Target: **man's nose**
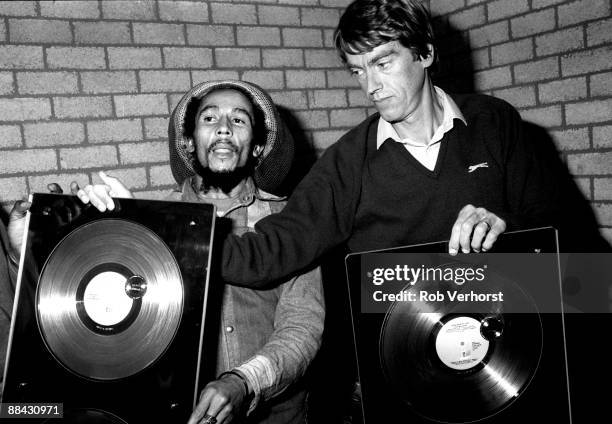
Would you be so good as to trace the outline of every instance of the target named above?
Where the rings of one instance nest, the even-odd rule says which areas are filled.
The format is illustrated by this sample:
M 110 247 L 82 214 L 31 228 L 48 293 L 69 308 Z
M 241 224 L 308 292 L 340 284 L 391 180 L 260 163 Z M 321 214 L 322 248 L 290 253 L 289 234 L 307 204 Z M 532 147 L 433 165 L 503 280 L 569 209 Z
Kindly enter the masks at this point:
M 366 79 L 366 88 L 367 94 L 371 96 L 372 95 L 374 94 L 382 88 L 382 84 L 378 74 L 374 71 L 369 71 L 371 72 L 367 72 Z
M 229 121 L 226 117 L 222 117 L 219 121 L 216 132 L 217 135 L 231 135 L 232 132 L 230 123 Z

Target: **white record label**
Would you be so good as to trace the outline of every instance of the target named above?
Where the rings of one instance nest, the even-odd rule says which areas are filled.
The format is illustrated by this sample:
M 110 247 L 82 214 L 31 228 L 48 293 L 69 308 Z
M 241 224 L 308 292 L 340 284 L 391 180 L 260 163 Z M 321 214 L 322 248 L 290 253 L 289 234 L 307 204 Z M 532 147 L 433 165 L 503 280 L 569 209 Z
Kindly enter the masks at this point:
M 468 370 L 479 364 L 487 354 L 489 346 L 489 341 L 482 336 L 480 331 L 481 325 L 480 321 L 470 317 L 461 316 L 450 320 L 443 325 L 436 337 L 435 345 L 437 354 L 441 361 L 447 366 L 453 369 L 460 370 Z
M 122 274 L 110 271 L 100 273 L 93 277 L 87 285 L 85 289 L 83 300 L 83 305 L 87 314 L 92 320 L 98 324 L 106 326 L 111 326 L 117 324 L 127 317 L 132 307 L 133 301 L 126 293 L 125 289 L 126 279 Z

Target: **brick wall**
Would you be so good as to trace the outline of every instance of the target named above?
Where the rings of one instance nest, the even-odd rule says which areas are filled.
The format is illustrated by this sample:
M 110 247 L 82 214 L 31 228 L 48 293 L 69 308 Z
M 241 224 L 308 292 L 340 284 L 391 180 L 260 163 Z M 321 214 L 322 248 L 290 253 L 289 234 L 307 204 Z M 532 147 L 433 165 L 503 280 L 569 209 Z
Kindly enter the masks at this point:
M 56 181 L 66 187 L 72 179 L 84 184 L 97 180 L 97 170 L 107 170 L 123 179 L 139 197 L 163 197 L 174 184 L 167 161 L 167 118 L 177 102 L 191 86 L 208 79 L 231 78 L 252 81 L 268 90 L 275 101 L 293 115 L 303 151 L 322 151 L 349 128 L 366 117 L 368 104 L 343 69 L 332 47 L 332 32 L 348 0 L 323 0 L 161 1 L 0 1 L 0 200 L 5 208 L 28 192 L 45 191 L 47 182 Z
M 223 0 L 170 2 L 159 1 L 0 1 L 0 200 L 5 207 L 28 192 L 45 190 L 46 183 L 54 180 L 66 186 L 73 178 L 83 184 L 97 180 L 97 170 L 107 170 L 123 179 L 141 197 L 162 197 L 174 183 L 167 163 L 167 116 L 189 87 L 211 78 L 237 78 L 254 82 L 268 90 L 276 102 L 291 113 L 303 150 L 322 151 L 373 110 L 341 65 L 332 47 L 332 33 L 347 0 Z M 612 240 L 612 24 L 610 0 L 429 0 L 440 34 L 441 86 L 485 92 L 505 99 L 518 108 L 524 119 L 545 128 L 553 138 L 573 174 L 598 215 L 605 235 Z

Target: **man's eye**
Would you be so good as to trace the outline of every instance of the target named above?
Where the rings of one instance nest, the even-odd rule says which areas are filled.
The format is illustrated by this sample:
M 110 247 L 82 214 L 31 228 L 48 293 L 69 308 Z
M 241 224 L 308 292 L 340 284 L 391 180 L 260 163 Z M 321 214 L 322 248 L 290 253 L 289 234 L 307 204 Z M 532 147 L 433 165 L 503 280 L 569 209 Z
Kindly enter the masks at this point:
M 214 121 L 214 117 L 212 116 L 203 116 L 202 119 L 204 122 L 212 122 Z
M 390 62 L 386 61 L 384 62 L 380 62 L 377 64 L 379 68 L 385 70 L 383 69 L 388 69 L 389 65 L 390 67 Z
M 243 119 L 239 118 L 233 118 L 233 120 L 232 121 L 237 124 L 243 124 L 246 122 Z
M 356 77 L 361 77 L 359 76 L 363 75 L 363 70 L 359 69 L 352 69 L 350 70 L 351 76 Z

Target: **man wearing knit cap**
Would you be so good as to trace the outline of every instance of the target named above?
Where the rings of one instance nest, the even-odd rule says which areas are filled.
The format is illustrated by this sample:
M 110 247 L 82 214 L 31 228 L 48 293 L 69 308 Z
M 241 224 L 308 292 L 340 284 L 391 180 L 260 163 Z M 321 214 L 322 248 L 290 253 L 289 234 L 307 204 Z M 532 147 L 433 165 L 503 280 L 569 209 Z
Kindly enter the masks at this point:
M 204 346 L 204 363 L 216 357 L 215 379 L 204 388 L 189 423 L 225 424 L 231 422 L 271 424 L 305 423 L 305 392 L 301 378 L 320 347 L 325 315 L 320 274 L 318 268 L 262 290 L 214 284 L 210 290 L 221 290 L 220 318 L 218 328 L 212 329 L 219 332 L 216 354 L 206 355 L 212 346 Z M 290 169 L 293 156 L 293 140 L 280 118 L 269 96 L 255 85 L 240 81 L 214 81 L 197 85 L 184 96 L 173 112 L 169 129 L 171 170 L 181 189 L 171 194 L 170 200 L 211 203 L 216 205 L 218 216 L 215 233 L 216 243 L 222 243 L 223 231 L 218 229 L 230 226 L 229 232 L 241 234 L 251 231 L 259 219 L 281 210 L 285 199 L 270 193 L 277 190 Z M 106 187 L 96 185 L 77 191 L 82 200 L 104 209 L 96 193 Z M 115 189 L 110 194 L 119 197 L 131 197 L 129 191 L 117 184 L 117 180 L 101 173 L 102 180 Z M 215 305 L 209 302 L 207 317 L 215 314 Z M 109 209 L 115 208 L 110 200 Z
M 171 125 L 171 166 L 178 181 L 182 180 L 182 189 L 173 196 L 176 200 L 213 203 L 217 206 L 219 216 L 231 221 L 233 234 L 251 231 L 258 220 L 283 208 L 283 199 L 263 190 L 276 191 L 289 169 L 293 155 L 291 135 L 286 131 L 268 95 L 254 85 L 238 81 L 202 83 L 186 94 L 173 113 Z M 248 423 L 304 423 L 305 391 L 297 385 L 291 387 L 303 374 L 318 350 L 323 327 L 324 310 L 320 278 L 318 268 L 267 290 L 255 290 L 227 285 L 223 287 L 216 374 L 222 376 L 206 386 L 189 423 L 197 423 L 203 417 L 215 417 L 208 422 L 224 423 L 240 417 L 240 409 L 245 406 L 249 413 Z

